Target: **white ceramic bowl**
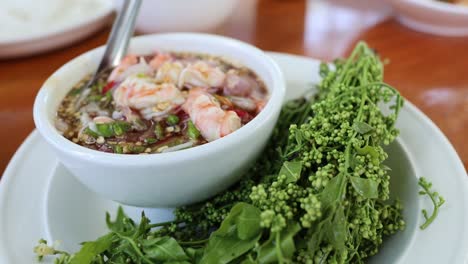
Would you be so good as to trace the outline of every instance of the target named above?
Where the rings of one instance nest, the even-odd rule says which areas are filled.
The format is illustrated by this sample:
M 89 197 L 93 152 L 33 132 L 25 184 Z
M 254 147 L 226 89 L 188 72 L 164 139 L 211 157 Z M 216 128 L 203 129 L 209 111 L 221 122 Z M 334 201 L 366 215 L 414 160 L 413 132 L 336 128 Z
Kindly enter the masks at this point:
M 181 31 L 185 32 L 190 31 L 205 32 L 212 31 L 223 23 L 232 13 L 236 5 L 240 1 L 236 0 L 189 0 L 143 0 L 136 23 L 136 30 L 143 33 L 153 33 Z M 119 10 L 124 0 L 117 0 L 117 8 Z
M 445 36 L 468 36 L 468 7 L 451 4 L 433 0 L 386 0 L 391 3 L 397 14 L 397 19 L 403 24 L 415 30 L 431 34 Z
M 136 54 L 148 54 L 157 49 L 172 51 L 180 51 L 206 53 L 223 57 L 229 60 L 236 61 L 253 70 L 265 83 L 271 97 L 264 109 L 250 122 L 230 135 L 209 143 L 189 149 L 167 153 L 144 155 L 126 155 L 100 152 L 86 148 L 71 142 L 59 134 L 54 125 L 54 120 L 58 106 L 68 91 L 79 81 L 96 69 L 103 52 L 103 47 L 88 52 L 72 60 L 56 71 L 43 85 L 36 98 L 34 106 L 34 119 L 37 129 L 56 153 L 59 160 L 81 182 L 95 192 L 105 197 L 124 204 L 142 207 L 172 207 L 196 202 L 210 197 L 235 182 L 260 153 L 267 141 L 277 120 L 285 93 L 285 86 L 283 76 L 277 64 L 259 49 L 239 41 L 215 35 L 175 33 L 137 37 L 132 40 L 129 52 Z

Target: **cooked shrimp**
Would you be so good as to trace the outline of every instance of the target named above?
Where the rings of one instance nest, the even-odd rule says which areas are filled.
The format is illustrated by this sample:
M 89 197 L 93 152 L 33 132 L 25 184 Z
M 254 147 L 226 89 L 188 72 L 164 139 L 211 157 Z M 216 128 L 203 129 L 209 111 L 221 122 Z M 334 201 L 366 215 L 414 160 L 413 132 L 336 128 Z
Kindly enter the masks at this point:
M 153 57 L 153 58 L 149 63 L 152 68 L 157 70 L 158 69 L 166 62 L 171 60 L 172 58 L 169 54 L 163 53 L 158 53 L 157 55 Z
M 178 106 L 184 103 L 185 100 L 180 90 L 173 84 L 164 83 L 159 85 L 146 78 L 141 78 L 133 76 L 127 78 L 124 82 L 117 87 L 113 94 L 114 100 L 117 106 L 123 109 L 128 107 L 140 110 L 140 111 L 146 119 L 151 119 L 153 116 L 166 113 Z
M 212 95 L 201 88 L 191 88 L 187 101 L 182 106 L 183 110 L 189 114 L 190 118 L 205 139 L 210 142 L 227 135 L 233 132 L 241 127 L 241 120 L 237 114 L 233 111 L 226 111 L 222 109 L 220 105 Z
M 193 64 L 188 65 L 180 74 L 178 86 L 181 87 L 185 86 L 192 87 L 206 87 L 204 88 L 213 87 L 220 87 L 224 82 L 225 78 L 225 74 L 218 67 L 210 65 L 202 61 L 198 61 Z
M 121 82 L 130 76 L 137 75 L 153 75 L 154 71 L 146 62 L 144 58 L 142 57 L 139 58 L 139 63 L 137 63 L 137 57 L 130 55 L 123 59 L 122 63 L 114 69 L 108 79 L 108 82 L 114 81 L 115 82 Z
M 108 79 L 108 82 L 113 81 L 115 81 L 120 74 L 124 72 L 127 68 L 137 63 L 138 61 L 137 56 L 133 55 L 128 55 L 124 57 L 117 67 L 114 68 L 110 75 Z
M 155 77 L 156 81 L 161 82 L 166 82 L 173 83 L 177 85 L 178 84 L 180 75 L 184 67 L 180 62 L 165 62 L 159 68 L 157 72 Z

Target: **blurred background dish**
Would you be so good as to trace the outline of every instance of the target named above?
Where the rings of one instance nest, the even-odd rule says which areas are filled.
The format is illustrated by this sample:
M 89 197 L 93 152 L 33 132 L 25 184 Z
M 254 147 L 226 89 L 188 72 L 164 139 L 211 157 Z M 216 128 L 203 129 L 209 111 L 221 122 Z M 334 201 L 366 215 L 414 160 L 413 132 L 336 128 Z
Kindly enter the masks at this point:
M 230 16 L 239 1 L 235 0 L 194 0 L 190 1 L 182 0 L 144 0 L 136 24 L 136 30 L 140 33 L 175 32 L 185 31 L 190 32 L 194 31 L 201 32 L 205 32 L 212 31 L 223 24 Z M 117 8 L 119 10 L 124 0 L 117 0 Z
M 468 6 L 466 6 L 467 2 L 459 0 L 455 1 L 421 0 L 389 0 L 395 11 L 398 21 L 414 30 L 441 36 L 468 36 Z
M 31 55 L 68 45 L 78 40 L 82 39 L 99 30 L 108 23 L 114 9 L 114 4 L 112 0 L 43 0 L 39 1 L 31 0 L 2 0 L 0 11 L 0 54 L 0 58 L 10 58 Z

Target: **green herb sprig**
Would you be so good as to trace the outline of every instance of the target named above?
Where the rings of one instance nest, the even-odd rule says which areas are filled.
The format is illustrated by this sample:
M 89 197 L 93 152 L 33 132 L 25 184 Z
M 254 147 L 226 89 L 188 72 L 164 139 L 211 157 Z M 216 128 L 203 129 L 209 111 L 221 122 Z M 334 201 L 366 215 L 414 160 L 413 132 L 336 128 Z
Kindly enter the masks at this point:
M 434 221 L 438 214 L 440 207 L 445 203 L 445 199 L 441 196 L 440 196 L 438 192 L 434 191 L 432 191 L 432 183 L 427 180 L 426 178 L 422 177 L 420 177 L 418 181 L 418 185 L 424 190 L 419 191 L 420 196 L 421 195 L 428 195 L 431 200 L 433 204 L 433 211 L 430 217 L 426 209 L 422 209 L 422 212 L 425 219 L 425 221 L 420 227 L 421 231 L 425 229 Z

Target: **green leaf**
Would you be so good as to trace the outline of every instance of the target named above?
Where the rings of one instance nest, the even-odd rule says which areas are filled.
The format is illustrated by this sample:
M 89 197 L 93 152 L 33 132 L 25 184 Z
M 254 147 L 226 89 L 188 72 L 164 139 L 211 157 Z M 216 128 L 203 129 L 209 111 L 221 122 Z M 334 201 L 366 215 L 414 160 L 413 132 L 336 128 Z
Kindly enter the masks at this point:
M 140 237 L 140 236 L 144 236 L 151 228 L 149 227 L 150 219 L 145 216 L 144 211 L 143 211 L 141 215 L 141 219 L 139 224 L 136 229 L 134 235 L 133 233 L 133 238 L 136 239 Z
M 109 213 L 106 213 L 106 223 L 108 228 L 112 231 L 117 233 L 121 233 L 125 234 L 130 233 L 134 233 L 135 225 L 133 221 L 125 214 L 121 206 L 119 206 L 117 213 L 117 215 L 115 221 L 111 221 Z
M 185 251 L 187 255 L 190 259 L 192 263 L 200 263 L 200 261 L 203 255 L 204 249 L 205 248 L 196 248 L 198 249 L 192 248 L 186 248 Z
M 294 241 L 294 236 L 298 233 L 301 228 L 299 224 L 294 222 L 289 222 L 287 227 L 282 230 L 280 234 L 280 247 L 282 254 L 284 258 L 292 258 L 293 255 L 296 249 Z M 276 234 L 271 233 L 269 239 L 263 244 L 259 247 L 257 261 L 260 263 L 277 263 L 278 261 L 277 248 L 275 242 L 275 238 Z
M 383 165 L 382 163 L 380 167 L 384 170 L 388 171 L 392 171 L 392 169 L 384 164 Z
M 357 148 L 356 150 L 358 154 L 363 155 L 370 155 L 373 165 L 379 165 L 379 155 L 375 147 L 373 147 L 366 145 L 368 146 L 366 146 L 362 148 Z
M 261 213 L 259 209 L 253 206 L 244 206 L 243 210 L 239 214 L 236 219 L 237 233 L 240 239 L 245 240 L 251 239 L 259 234 L 261 230 L 260 223 L 261 219 L 259 214 Z
M 346 218 L 345 218 L 343 206 L 339 205 L 341 206 L 338 206 L 333 217 L 333 221 L 327 223 L 330 225 L 326 227 L 327 231 L 326 236 L 327 234 L 327 240 L 335 249 L 340 250 L 340 251 L 345 249 L 346 235 Z
M 315 253 L 319 248 L 319 246 L 323 240 L 325 236 L 325 233 L 323 228 L 324 226 L 327 222 L 325 221 L 321 221 L 321 222 L 313 224 L 312 228 L 309 229 L 309 233 L 310 237 L 307 242 L 307 244 L 308 252 L 312 255 L 316 254 Z
M 374 128 L 368 124 L 364 122 L 358 121 L 354 121 L 353 125 L 353 129 L 360 134 L 365 134 L 373 130 Z
M 242 264 L 258 264 L 259 262 L 254 260 L 250 258 L 247 258 L 240 263 Z
M 240 202 L 233 206 L 230 212 L 226 217 L 221 224 L 220 228 L 216 231 L 218 236 L 228 235 L 232 233 L 237 229 L 237 235 L 240 239 L 245 240 L 249 239 L 257 235 L 261 231 L 260 224 L 260 210 L 254 206 L 249 204 Z
M 285 175 L 286 177 L 286 183 L 291 183 L 295 182 L 300 178 L 302 167 L 302 162 L 298 161 L 297 161 L 289 162 L 291 161 L 287 161 L 283 163 L 283 165 L 280 170 L 279 175 Z
M 234 206 L 233 206 L 231 210 L 224 220 L 222 222 L 220 226 L 216 232 L 217 235 L 220 236 L 232 234 L 235 230 L 236 228 L 235 223 L 236 225 L 236 217 L 240 214 L 243 209 L 244 203 L 238 203 Z
M 185 252 L 175 239 L 171 237 L 166 236 L 164 237 L 156 237 L 151 239 L 143 240 L 142 245 L 143 251 L 148 258 L 155 261 L 184 261 L 189 259 Z
M 329 181 L 320 195 L 320 199 L 323 206 L 323 208 L 325 208 L 329 207 L 339 200 L 340 196 L 341 196 L 341 192 L 344 188 L 343 184 L 345 183 L 345 175 L 344 173 L 340 173 L 335 177 L 334 177 L 330 180 Z
M 70 264 L 86 264 L 91 263 L 96 256 L 109 249 L 115 237 L 114 233 L 110 233 L 101 237 L 94 241 L 90 242 L 84 242 L 80 251 L 75 254 L 71 259 Z
M 228 263 L 242 255 L 254 247 L 257 242 L 260 238 L 261 234 L 249 240 L 242 240 L 235 235 L 236 234 L 231 234 L 227 236 L 219 236 L 214 233 L 211 236 L 200 263 L 214 263 L 223 264 Z
M 210 238 L 200 263 L 220 263 L 218 264 L 228 263 L 244 254 L 252 248 L 253 248 L 261 236 L 260 219 L 260 210 L 249 204 L 240 202 L 235 205 L 222 223 L 219 229 L 211 234 Z
M 372 179 L 368 179 L 352 176 L 350 178 L 349 176 L 352 185 L 358 194 L 366 198 L 370 199 L 374 199 L 378 198 L 378 182 Z

